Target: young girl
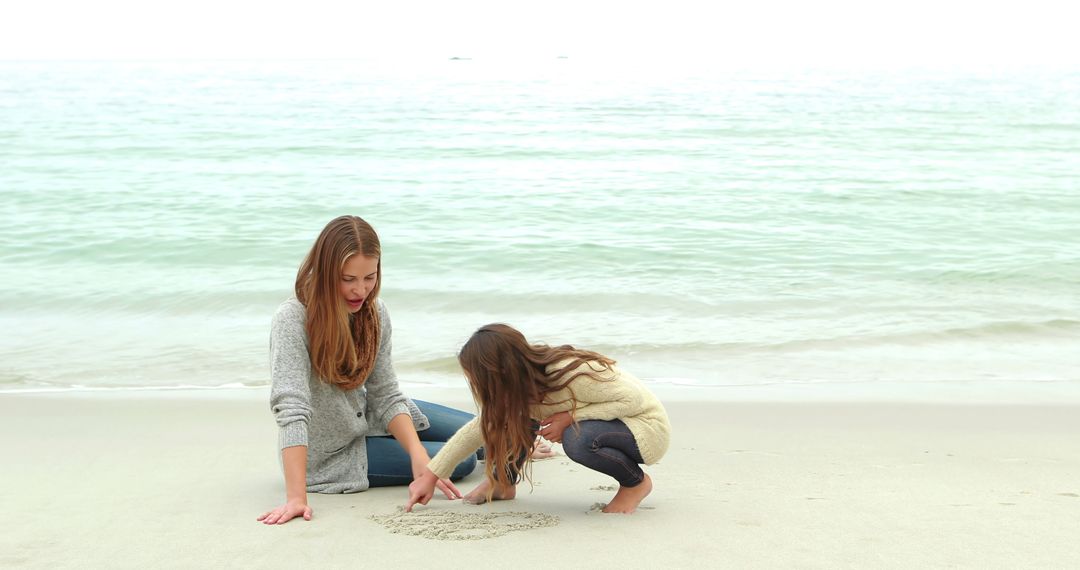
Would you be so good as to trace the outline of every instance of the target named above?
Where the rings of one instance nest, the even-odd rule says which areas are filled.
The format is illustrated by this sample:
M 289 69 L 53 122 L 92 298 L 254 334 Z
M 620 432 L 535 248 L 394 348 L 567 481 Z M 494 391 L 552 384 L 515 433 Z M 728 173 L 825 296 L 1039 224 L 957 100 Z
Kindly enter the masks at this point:
M 615 367 L 615 361 L 600 354 L 566 345 L 554 347 L 529 343 L 518 330 L 503 324 L 490 324 L 475 332 L 459 353 L 459 360 L 481 415 L 466 424 L 450 440 L 411 485 L 406 511 L 418 503 L 427 505 L 439 480 L 451 472 L 455 464 L 474 453 L 482 444 L 486 449 L 486 480 L 464 498 L 476 504 L 493 499 L 512 499 L 516 493 L 515 485 L 521 480 L 535 433 L 553 442 L 561 442 L 569 459 L 617 479 L 620 489 L 602 511 L 609 513 L 632 513 L 652 489 L 652 481 L 638 464 L 653 464 L 663 456 L 669 444 L 671 427 L 664 407 L 639 379 Z
M 363 491 L 370 486 L 405 485 L 425 471 L 431 455 L 473 415 L 432 404 L 407 399 L 400 391 L 391 362 L 391 323 L 386 307 L 378 297 L 381 279 L 381 247 L 374 229 L 358 216 L 342 216 L 331 221 L 322 231 L 297 273 L 294 297 L 281 304 L 273 318 L 271 334 L 271 407 L 279 427 L 279 442 L 286 486 L 286 502 L 256 519 L 267 524 L 281 524 L 299 516 L 310 521 L 312 510 L 307 504 L 307 492 L 348 493 Z M 463 455 L 434 484 L 450 499 L 462 497 L 450 480 L 456 480 L 473 471 L 477 458 Z M 394 445 L 386 435 L 391 434 L 398 445 Z

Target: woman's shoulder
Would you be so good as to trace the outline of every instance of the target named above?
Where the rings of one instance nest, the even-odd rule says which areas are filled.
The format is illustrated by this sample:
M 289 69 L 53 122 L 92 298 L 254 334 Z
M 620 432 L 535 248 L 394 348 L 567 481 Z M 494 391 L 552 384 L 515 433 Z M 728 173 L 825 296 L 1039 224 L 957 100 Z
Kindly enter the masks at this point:
M 270 334 L 271 346 L 286 346 L 293 345 L 297 346 L 301 343 L 306 346 L 308 342 L 306 327 L 306 309 L 296 298 L 290 298 L 281 303 L 277 308 L 271 321 Z
M 290 297 L 279 304 L 275 312 L 274 319 L 275 322 L 282 320 L 298 320 L 302 322 L 306 319 L 306 309 L 302 303 L 295 297 Z
M 281 303 L 277 308 L 271 322 L 271 335 L 278 337 L 284 335 L 289 336 L 306 335 L 306 309 L 302 303 L 294 297 L 290 297 Z

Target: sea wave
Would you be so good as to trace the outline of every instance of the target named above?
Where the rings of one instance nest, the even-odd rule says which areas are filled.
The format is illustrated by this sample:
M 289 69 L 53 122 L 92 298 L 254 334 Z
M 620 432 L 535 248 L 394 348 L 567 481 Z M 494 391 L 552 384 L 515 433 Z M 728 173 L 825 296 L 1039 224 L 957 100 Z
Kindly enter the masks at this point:
M 1000 344 L 1021 347 L 1027 343 L 1080 341 L 1080 320 L 1066 319 L 1050 319 L 1038 321 L 999 321 L 936 329 L 901 330 L 886 333 L 868 332 L 830 336 L 794 338 L 771 341 L 742 341 L 720 342 L 694 341 L 665 343 L 661 342 L 601 343 L 589 345 L 589 349 L 617 357 L 625 356 L 640 359 L 677 359 L 692 358 L 700 360 L 759 355 L 799 353 L 813 351 L 828 351 L 841 352 L 864 348 L 947 347 L 952 345 L 993 346 Z M 1080 370 L 1080 357 L 1073 359 Z
M 883 375 L 880 364 L 923 359 L 954 378 L 985 377 L 1001 368 L 1019 378 L 1075 377 L 1080 249 L 1080 201 L 1076 191 L 1080 76 L 1018 73 L 943 76 L 911 70 L 895 74 L 666 76 L 616 73 L 599 84 L 591 73 L 566 73 L 565 61 L 538 76 L 523 68 L 448 65 L 419 69 L 352 62 L 42 62 L 0 63 L 0 138 L 6 143 L 0 206 L 0 316 L 2 365 L 0 388 L 55 381 L 57 386 L 217 384 L 264 381 L 270 316 L 291 290 L 297 267 L 323 223 L 345 212 L 361 214 L 377 228 L 383 241 L 383 295 L 394 318 L 396 364 L 406 382 L 461 375 L 451 354 L 475 325 L 506 321 L 539 340 L 566 340 L 624 359 L 645 375 L 717 382 Z M 928 371 L 903 368 L 891 374 L 921 377 Z M 815 350 L 831 352 L 810 372 Z M 1039 362 L 1039 373 L 1024 373 L 1025 362 Z
M 254 390 L 267 388 L 268 384 L 264 383 L 255 384 L 231 383 L 212 385 L 184 384 L 149 385 L 91 385 L 34 382 L 22 385 L 13 385 L 9 386 L 0 384 L 0 394 L 58 393 L 75 392 L 116 392 L 120 393 L 135 392 L 203 391 L 209 392 L 229 390 L 248 389 Z

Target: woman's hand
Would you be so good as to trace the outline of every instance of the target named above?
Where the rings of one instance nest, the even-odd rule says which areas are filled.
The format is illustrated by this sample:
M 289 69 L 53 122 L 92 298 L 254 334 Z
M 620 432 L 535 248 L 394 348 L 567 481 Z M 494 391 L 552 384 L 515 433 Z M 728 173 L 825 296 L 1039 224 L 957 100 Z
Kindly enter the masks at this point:
M 301 516 L 306 520 L 311 520 L 312 516 L 312 509 L 303 501 L 298 499 L 288 500 L 287 503 L 263 514 L 256 520 L 268 525 L 283 524 L 296 517 Z
M 414 476 L 414 482 L 422 478 L 425 474 L 430 473 L 433 475 L 427 468 L 427 464 L 431 461 L 428 456 L 425 452 L 416 454 L 411 457 Z M 462 499 L 463 495 L 449 479 L 437 479 L 435 485 L 449 500 Z M 426 504 L 426 501 L 420 504 Z
M 405 512 L 411 512 L 413 506 L 418 503 L 425 506 L 433 496 L 436 485 L 439 481 L 437 476 L 432 472 L 425 468 L 424 473 L 414 478 L 414 480 L 409 486 L 409 499 L 405 508 Z
M 565 429 L 572 423 L 573 419 L 569 412 L 560 412 L 540 421 L 541 429 L 536 432 L 539 435 L 552 442 L 561 443 Z
M 305 483 L 306 476 L 307 450 L 306 446 L 291 446 L 282 450 L 282 457 L 286 486 L 286 503 L 260 516 L 257 520 L 269 525 L 274 524 L 284 524 L 295 517 L 302 516 L 306 520 L 310 520 L 312 516 L 312 510 L 307 504 L 307 499 Z

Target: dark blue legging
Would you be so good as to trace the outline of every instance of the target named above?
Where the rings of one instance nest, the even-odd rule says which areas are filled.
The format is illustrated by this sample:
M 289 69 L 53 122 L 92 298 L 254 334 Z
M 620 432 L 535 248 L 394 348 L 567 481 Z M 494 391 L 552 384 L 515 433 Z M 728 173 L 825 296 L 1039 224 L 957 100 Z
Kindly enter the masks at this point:
M 367 437 L 368 471 L 369 486 L 374 487 L 404 485 L 410 484 L 413 480 L 411 459 L 393 437 Z M 418 432 L 419 439 L 426 449 L 430 457 L 434 457 L 452 435 L 466 423 L 472 419 L 475 415 L 444 406 L 418 400 L 413 401 L 430 421 L 430 428 Z M 451 474 L 451 479 L 456 481 L 472 472 L 476 468 L 477 459 L 474 454 L 458 465 Z
M 612 476 L 624 487 L 635 487 L 644 480 L 644 473 L 639 465 L 644 463 L 634 436 L 627 426 L 620 420 L 603 421 L 599 420 L 585 420 L 567 427 L 563 434 L 563 450 L 570 459 L 593 470 Z

